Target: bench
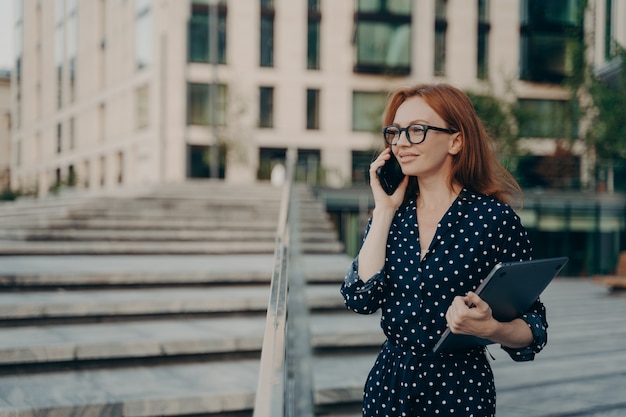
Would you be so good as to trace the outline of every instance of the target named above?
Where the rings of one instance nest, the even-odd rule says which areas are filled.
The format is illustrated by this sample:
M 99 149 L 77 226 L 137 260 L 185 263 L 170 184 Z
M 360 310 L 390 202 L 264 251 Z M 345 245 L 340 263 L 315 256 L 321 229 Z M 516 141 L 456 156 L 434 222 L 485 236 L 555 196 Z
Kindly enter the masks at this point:
M 598 275 L 593 277 L 593 282 L 598 284 L 607 286 L 615 290 L 626 289 L 626 251 L 622 251 L 619 256 L 615 275 Z

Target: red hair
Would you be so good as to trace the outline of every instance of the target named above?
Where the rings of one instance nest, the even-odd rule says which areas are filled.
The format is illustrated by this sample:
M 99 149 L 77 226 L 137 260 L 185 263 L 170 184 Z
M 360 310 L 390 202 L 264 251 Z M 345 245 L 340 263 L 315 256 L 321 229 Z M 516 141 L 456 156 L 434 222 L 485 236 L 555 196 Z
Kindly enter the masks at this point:
M 411 87 L 402 88 L 392 93 L 386 107 L 383 118 L 383 126 L 392 125 L 397 110 L 403 102 L 412 97 L 421 97 L 444 121 L 449 129 L 453 129 L 461 133 L 463 143 L 461 151 L 453 157 L 450 179 L 450 186 L 455 181 L 469 189 L 495 198 L 505 203 L 510 204 L 517 202 L 521 203 L 523 196 L 522 190 L 515 179 L 499 162 L 492 147 L 493 143 L 468 96 L 460 90 L 448 84 L 422 84 Z M 413 176 L 410 180 L 406 195 L 410 198 L 417 193 L 417 180 Z

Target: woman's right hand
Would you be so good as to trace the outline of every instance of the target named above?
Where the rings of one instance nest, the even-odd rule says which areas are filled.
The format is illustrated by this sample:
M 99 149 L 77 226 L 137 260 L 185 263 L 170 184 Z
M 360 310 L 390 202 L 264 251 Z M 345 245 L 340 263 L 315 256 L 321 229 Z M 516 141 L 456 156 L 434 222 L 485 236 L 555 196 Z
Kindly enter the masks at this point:
M 377 170 L 390 160 L 391 147 L 386 147 L 381 153 L 370 165 L 370 185 L 374 198 L 375 204 L 375 208 L 389 208 L 395 210 L 402 204 L 408 183 L 408 176 L 405 175 L 404 178 L 392 195 L 388 195 L 383 189 L 377 174 Z

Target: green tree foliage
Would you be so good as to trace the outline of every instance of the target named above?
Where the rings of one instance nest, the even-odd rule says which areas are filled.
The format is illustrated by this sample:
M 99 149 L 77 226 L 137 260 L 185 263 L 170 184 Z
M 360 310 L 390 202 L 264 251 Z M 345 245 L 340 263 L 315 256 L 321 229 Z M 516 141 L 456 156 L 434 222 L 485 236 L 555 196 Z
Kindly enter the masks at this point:
M 626 158 L 626 124 L 623 119 L 626 114 L 626 52 L 625 48 L 620 48 L 614 60 L 620 67 L 616 78 L 610 84 L 594 75 L 590 79 L 589 91 L 595 108 L 594 116 L 588 134 L 589 138 L 594 145 L 598 156 L 605 159 Z
M 513 166 L 516 159 L 518 137 L 515 120 L 512 108 L 510 104 L 492 95 L 479 94 L 468 91 L 467 93 L 474 106 L 477 113 L 494 142 L 501 163 L 508 169 L 513 171 Z

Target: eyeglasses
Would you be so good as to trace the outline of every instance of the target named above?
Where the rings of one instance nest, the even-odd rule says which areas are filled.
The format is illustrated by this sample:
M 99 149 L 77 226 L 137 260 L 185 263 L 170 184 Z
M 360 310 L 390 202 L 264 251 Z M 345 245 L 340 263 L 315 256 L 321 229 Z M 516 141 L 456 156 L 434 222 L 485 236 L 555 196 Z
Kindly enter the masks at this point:
M 424 124 L 412 124 L 404 128 L 402 128 L 395 126 L 387 126 L 382 128 L 382 131 L 385 142 L 390 145 L 396 145 L 398 142 L 403 131 L 405 132 L 407 140 L 412 144 L 419 144 L 425 141 L 428 130 L 433 130 L 451 134 L 457 133 L 457 131 L 455 130 L 437 127 Z

